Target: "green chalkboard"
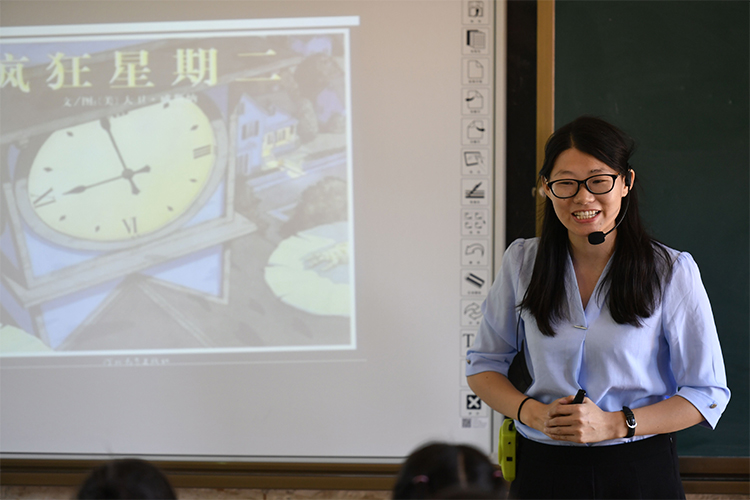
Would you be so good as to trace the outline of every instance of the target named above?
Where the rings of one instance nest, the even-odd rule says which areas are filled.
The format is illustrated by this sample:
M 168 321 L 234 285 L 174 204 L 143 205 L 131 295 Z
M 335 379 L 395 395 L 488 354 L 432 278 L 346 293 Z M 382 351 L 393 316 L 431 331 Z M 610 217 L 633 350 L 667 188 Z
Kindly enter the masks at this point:
M 715 432 L 697 427 L 678 434 L 679 452 L 684 456 L 720 456 L 743 457 L 750 455 L 748 370 L 749 350 L 749 241 L 750 231 L 749 172 L 750 131 L 749 127 L 750 3 L 742 1 L 576 1 L 560 0 L 556 1 L 555 120 L 557 127 L 583 114 L 596 115 L 615 123 L 635 138 L 639 147 L 632 161 L 641 190 L 642 214 L 654 237 L 674 248 L 690 252 L 698 262 L 712 305 L 723 348 L 732 399 Z

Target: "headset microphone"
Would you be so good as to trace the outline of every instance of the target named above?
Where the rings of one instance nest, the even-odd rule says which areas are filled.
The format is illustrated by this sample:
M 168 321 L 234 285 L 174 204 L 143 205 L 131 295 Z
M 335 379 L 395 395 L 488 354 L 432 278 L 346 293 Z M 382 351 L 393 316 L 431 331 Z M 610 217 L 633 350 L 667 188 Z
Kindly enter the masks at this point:
M 588 235 L 588 242 L 592 245 L 598 245 L 604 242 L 605 240 L 605 236 L 611 232 L 611 231 L 606 233 L 599 231 L 595 232 L 593 232 Z
M 616 224 L 613 228 L 605 233 L 600 231 L 593 232 L 588 235 L 588 242 L 592 245 L 597 245 L 601 244 L 605 241 L 605 237 L 614 231 L 621 223 L 623 221 L 629 207 L 629 203 L 630 197 L 628 196 L 626 200 L 626 204 L 619 221 Z M 625 183 L 629 190 L 631 189 L 631 181 L 630 174 L 629 172 L 625 179 Z

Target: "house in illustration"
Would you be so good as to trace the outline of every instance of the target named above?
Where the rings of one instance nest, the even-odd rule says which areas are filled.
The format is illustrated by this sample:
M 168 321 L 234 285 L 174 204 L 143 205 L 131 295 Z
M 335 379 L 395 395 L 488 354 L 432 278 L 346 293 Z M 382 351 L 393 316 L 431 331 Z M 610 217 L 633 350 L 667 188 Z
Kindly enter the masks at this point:
M 254 98 L 243 93 L 238 102 L 235 114 L 237 122 L 236 133 L 237 174 L 251 177 L 259 175 L 266 171 L 275 169 L 279 167 L 279 157 L 296 149 L 300 143 L 298 132 L 298 120 L 289 110 L 293 109 L 291 101 L 285 94 L 271 94 Z

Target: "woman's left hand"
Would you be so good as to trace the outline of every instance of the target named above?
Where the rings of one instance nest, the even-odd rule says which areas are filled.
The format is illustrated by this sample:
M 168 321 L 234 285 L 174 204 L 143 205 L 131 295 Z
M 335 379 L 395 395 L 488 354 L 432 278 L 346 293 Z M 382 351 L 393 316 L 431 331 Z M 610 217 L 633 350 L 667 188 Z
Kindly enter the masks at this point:
M 563 441 L 567 441 L 579 443 L 593 443 L 625 436 L 624 427 L 624 416 L 616 414 L 621 412 L 604 412 L 592 401 L 587 396 L 581 404 L 572 404 L 574 397 L 571 395 L 554 401 L 550 407 L 548 417 L 545 422 L 544 433 L 553 439 Z M 623 433 L 619 436 L 620 430 L 620 422 L 623 427 Z

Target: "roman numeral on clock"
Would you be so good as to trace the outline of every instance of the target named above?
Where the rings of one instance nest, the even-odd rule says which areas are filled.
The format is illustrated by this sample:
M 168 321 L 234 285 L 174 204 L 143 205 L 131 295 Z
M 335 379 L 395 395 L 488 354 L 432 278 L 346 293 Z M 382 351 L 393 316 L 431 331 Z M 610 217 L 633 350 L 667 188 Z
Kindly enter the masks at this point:
M 194 159 L 196 159 L 211 154 L 212 149 L 212 145 L 208 145 L 200 147 L 194 149 L 193 153 L 194 155 Z
M 132 235 L 137 233 L 138 232 L 137 227 L 136 217 L 131 217 L 130 222 L 126 219 L 123 219 L 122 221 L 124 225 L 127 232 Z

